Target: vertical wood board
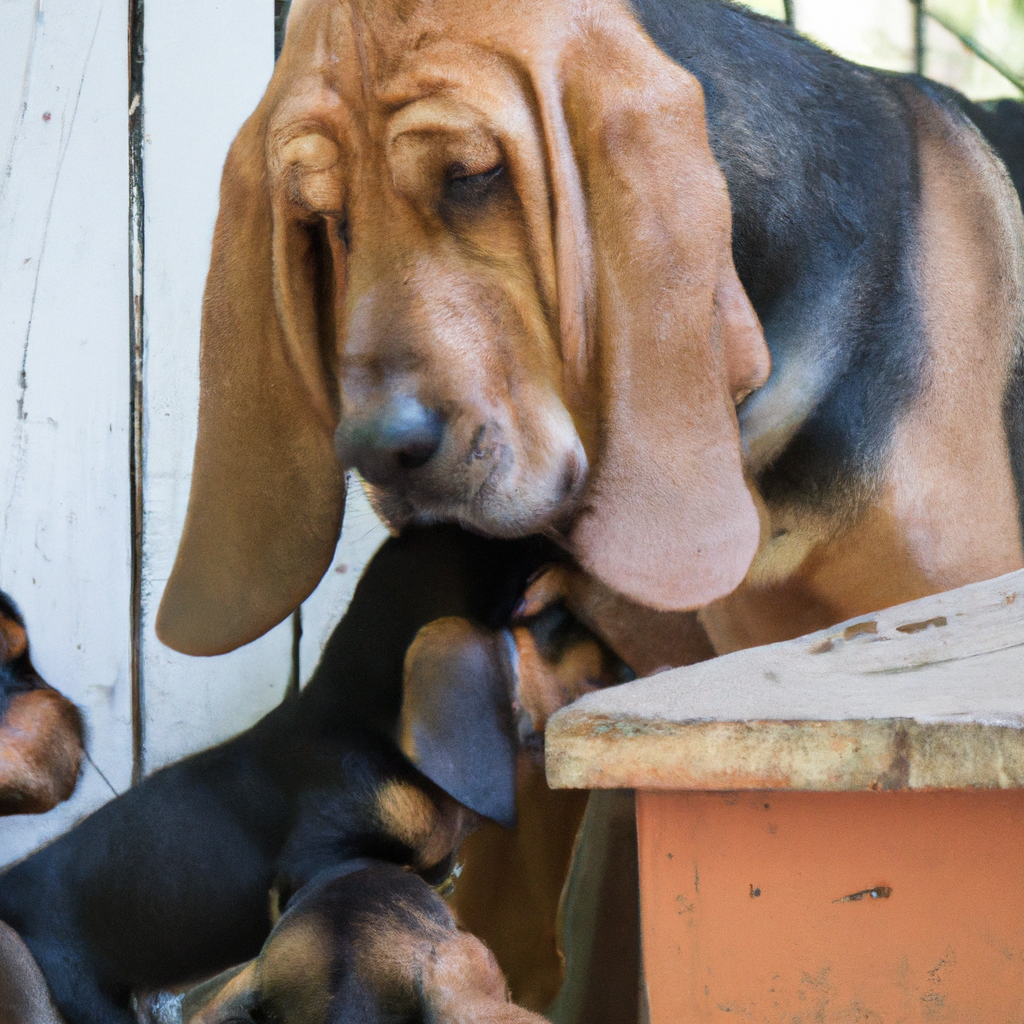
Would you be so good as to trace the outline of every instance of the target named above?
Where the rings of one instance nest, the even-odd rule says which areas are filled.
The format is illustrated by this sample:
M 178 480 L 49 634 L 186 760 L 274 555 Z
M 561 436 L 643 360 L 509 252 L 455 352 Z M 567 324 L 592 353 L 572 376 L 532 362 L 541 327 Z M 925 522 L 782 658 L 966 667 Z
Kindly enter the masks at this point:
M 126 0 L 81 0 L 73 5 L 36 4 L 26 32 L 24 5 L 17 8 L 21 45 L 22 91 L 15 105 L 6 174 L 0 187 L 0 416 L 0 584 L 20 604 L 27 621 L 34 662 L 42 675 L 84 709 L 92 759 L 116 790 L 126 789 L 130 776 L 129 628 L 130 568 L 127 477 L 128 437 L 127 257 Z M 0 818 L 0 864 L 19 856 L 113 795 L 95 768 L 87 763 L 74 798 L 47 815 Z
M 0 0 L 0 152 L 5 180 L 9 172 L 12 146 L 15 138 L 15 129 L 19 121 L 23 107 L 24 90 L 37 17 L 37 0 Z M 4 190 L 0 184 L 0 194 Z

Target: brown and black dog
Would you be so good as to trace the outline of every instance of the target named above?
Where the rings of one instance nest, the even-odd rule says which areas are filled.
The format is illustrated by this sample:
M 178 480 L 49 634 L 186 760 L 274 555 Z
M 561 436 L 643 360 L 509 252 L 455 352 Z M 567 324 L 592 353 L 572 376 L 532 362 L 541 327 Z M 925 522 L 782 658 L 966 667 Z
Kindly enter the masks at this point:
M 47 811 L 70 796 L 77 782 L 83 751 L 83 722 L 78 708 L 42 679 L 32 664 L 24 621 L 18 609 L 7 595 L 0 591 L 0 815 L 39 813 Z
M 270 1019 L 281 1024 L 393 1024 L 397 1021 L 428 1021 L 444 1024 L 542 1024 L 543 1019 L 511 1003 L 503 977 L 492 954 L 477 938 L 459 928 L 444 901 L 420 877 L 389 862 L 357 860 L 321 872 L 294 895 L 253 961 L 235 967 L 183 994 L 151 993 L 138 997 L 133 1008 L 141 1024 L 252 1024 Z M 51 998 L 42 973 L 17 933 L 0 922 L 0 1024 L 67 1024 Z

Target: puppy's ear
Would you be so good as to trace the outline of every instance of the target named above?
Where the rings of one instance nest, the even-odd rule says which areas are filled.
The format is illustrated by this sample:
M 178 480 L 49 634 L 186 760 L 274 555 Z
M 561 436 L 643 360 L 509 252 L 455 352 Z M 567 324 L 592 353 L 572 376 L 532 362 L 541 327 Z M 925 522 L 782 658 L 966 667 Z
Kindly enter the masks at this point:
M 202 316 L 199 425 L 188 510 L 177 558 L 163 596 L 156 623 L 157 634 L 165 644 L 188 654 L 215 655 L 249 642 L 279 622 L 312 591 L 330 563 L 340 529 L 344 499 L 344 477 L 332 448 L 338 410 L 332 369 L 334 282 L 345 270 L 336 266 L 339 249 L 330 217 L 311 209 L 317 199 L 328 205 L 337 176 L 338 148 L 324 136 L 299 136 L 268 153 L 275 87 L 273 82 L 265 100 L 241 130 L 227 157 Z
M 459 932 L 445 941 L 434 943 L 424 961 L 420 983 L 425 1010 L 424 1017 L 435 1024 L 544 1024 L 546 1019 L 510 1002 L 504 977 L 493 953 L 476 937 L 466 932 Z
M 511 705 L 510 660 L 504 634 L 481 628 L 457 616 L 433 621 L 419 630 L 405 657 L 400 739 L 402 750 L 418 770 L 465 807 L 510 827 L 515 821 L 516 746 Z
M 744 479 L 734 400 L 767 378 L 768 352 L 731 260 L 731 209 L 724 179 L 712 155 L 706 133 L 702 90 L 696 79 L 661 53 L 625 9 L 606 5 L 563 46 L 559 79 L 539 85 L 556 202 L 555 245 L 567 397 L 599 393 L 599 436 L 584 506 L 568 539 L 581 565 L 615 590 L 649 606 L 679 610 L 704 605 L 734 589 L 745 575 L 759 541 L 759 519 Z

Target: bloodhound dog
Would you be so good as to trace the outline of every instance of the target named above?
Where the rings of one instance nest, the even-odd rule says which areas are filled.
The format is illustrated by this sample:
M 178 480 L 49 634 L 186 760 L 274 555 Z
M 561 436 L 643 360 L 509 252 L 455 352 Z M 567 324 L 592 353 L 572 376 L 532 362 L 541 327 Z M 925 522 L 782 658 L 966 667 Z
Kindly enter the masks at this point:
M 1020 489 L 1024 482 L 1024 232 L 1018 199 L 998 159 L 945 93 L 921 80 L 854 66 L 798 37 L 783 25 L 713 0 L 548 0 L 470 4 L 453 0 L 297 0 L 269 89 L 228 154 L 204 308 L 200 421 L 188 520 L 157 623 L 161 637 L 178 649 L 209 654 L 242 644 L 281 619 L 312 589 L 329 563 L 342 520 L 344 468 L 358 467 L 389 524 L 448 519 L 497 536 L 542 530 L 560 538 L 589 576 L 613 592 L 655 609 L 697 610 L 717 652 L 789 637 L 859 613 L 1022 566 Z
M 314 588 L 330 561 L 342 519 L 345 469 L 355 466 L 390 526 L 449 519 L 498 537 L 541 531 L 559 540 L 577 562 L 558 584 L 578 614 L 639 672 L 792 637 L 868 611 L 1021 567 L 1024 476 L 1024 227 L 1019 200 L 1002 164 L 951 94 L 921 79 L 854 66 L 768 19 L 719 0 L 373 0 L 295 0 L 282 53 L 265 96 L 234 142 L 226 163 L 203 314 L 200 420 L 188 517 L 156 629 L 177 650 L 210 654 L 236 647 L 278 622 Z

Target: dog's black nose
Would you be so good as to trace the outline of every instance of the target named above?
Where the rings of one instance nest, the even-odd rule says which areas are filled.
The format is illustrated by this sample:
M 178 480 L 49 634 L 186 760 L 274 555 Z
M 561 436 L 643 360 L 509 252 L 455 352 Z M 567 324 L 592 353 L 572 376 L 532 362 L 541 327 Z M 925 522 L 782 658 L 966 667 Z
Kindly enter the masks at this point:
M 445 427 L 444 418 L 435 410 L 427 409 L 413 396 L 398 396 L 379 407 L 367 417 L 344 417 L 336 433 L 336 447 L 339 458 L 345 465 L 355 467 L 369 483 L 384 486 L 395 482 L 397 478 L 428 463 L 441 445 Z

